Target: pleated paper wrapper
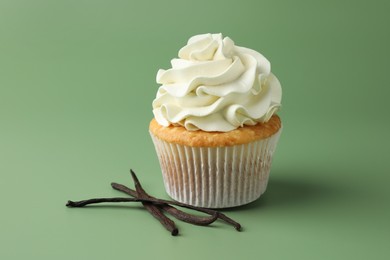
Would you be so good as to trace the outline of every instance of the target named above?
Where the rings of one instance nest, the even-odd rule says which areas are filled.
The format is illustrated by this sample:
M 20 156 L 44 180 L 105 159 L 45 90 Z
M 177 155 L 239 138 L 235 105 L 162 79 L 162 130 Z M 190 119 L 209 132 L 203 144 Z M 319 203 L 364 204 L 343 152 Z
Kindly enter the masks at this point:
M 281 131 L 280 128 L 277 133 L 268 138 L 246 144 L 222 147 L 194 147 L 165 142 L 152 134 L 151 135 L 161 167 L 165 188 L 169 196 L 175 200 L 190 205 L 209 208 L 221 208 L 232 207 L 246 204 L 258 199 L 265 192 L 268 182 L 272 159 Z

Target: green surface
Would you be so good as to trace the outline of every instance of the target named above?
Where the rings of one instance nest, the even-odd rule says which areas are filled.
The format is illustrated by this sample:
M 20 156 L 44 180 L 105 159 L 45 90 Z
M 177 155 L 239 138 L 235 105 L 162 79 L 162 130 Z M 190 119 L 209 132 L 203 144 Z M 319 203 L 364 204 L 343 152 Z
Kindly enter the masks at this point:
M 389 1 L 159 1 L 154 3 L 133 1 L 0 1 L 0 259 L 217 259 L 252 259 L 386 259 L 389 255 L 390 216 L 389 201 L 389 140 L 390 124 L 388 115 L 390 23 Z M 271 61 L 273 70 L 280 80 L 284 91 L 282 117 L 285 128 L 275 156 L 268 190 L 262 198 L 248 206 L 224 211 L 243 224 L 245 230 L 240 233 L 221 222 L 209 227 L 199 227 L 177 222 L 181 235 L 173 238 L 141 206 L 103 206 L 80 209 L 65 208 L 66 200 L 121 195 L 110 187 L 110 181 L 131 184 L 128 172 L 130 166 L 137 172 L 146 190 L 154 195 L 166 198 L 158 163 L 147 129 L 152 116 L 151 103 L 157 90 L 155 76 L 158 68 L 168 68 L 170 60 L 191 35 L 207 32 L 221 32 L 235 40 L 236 44 L 259 50 Z

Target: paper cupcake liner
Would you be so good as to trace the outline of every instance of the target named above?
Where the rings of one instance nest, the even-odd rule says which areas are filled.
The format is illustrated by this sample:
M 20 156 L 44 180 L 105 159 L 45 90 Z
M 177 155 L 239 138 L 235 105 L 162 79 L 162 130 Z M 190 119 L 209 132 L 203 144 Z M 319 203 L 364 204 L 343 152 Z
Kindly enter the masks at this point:
M 232 207 L 247 204 L 257 199 L 265 192 L 268 181 L 273 153 L 275 149 L 280 135 L 281 129 L 276 133 L 268 138 L 246 144 L 223 147 L 194 147 L 170 143 L 164 141 L 151 134 L 160 164 L 164 181 L 165 188 L 169 196 L 178 201 L 187 204 L 201 207 L 212 208 L 219 208 Z

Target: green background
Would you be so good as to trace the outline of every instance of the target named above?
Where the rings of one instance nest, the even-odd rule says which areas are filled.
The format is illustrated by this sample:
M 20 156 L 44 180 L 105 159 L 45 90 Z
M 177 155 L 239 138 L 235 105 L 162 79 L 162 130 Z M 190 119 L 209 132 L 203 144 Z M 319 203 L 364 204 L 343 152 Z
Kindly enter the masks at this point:
M 386 259 L 389 255 L 390 220 L 389 198 L 389 139 L 390 125 L 388 113 L 389 83 L 390 1 L 142 1 L 0 1 L 0 259 L 213 259 L 269 259 Z M 81 209 L 67 209 L 64 203 L 69 199 L 76 200 L 97 197 L 122 196 L 109 186 L 112 181 L 132 185 L 128 172 L 131 167 L 137 172 L 146 190 L 156 196 L 167 198 L 154 148 L 148 133 L 148 122 L 152 118 L 151 103 L 157 90 L 155 76 L 158 68 L 169 68 L 169 62 L 192 34 L 219 32 L 230 37 L 239 45 L 258 50 L 271 61 L 274 74 L 280 79 L 283 89 L 283 107 L 280 113 L 284 124 L 284 129 L 275 157 L 267 193 L 257 201 L 247 206 L 223 211 L 243 224 L 245 231 L 239 232 L 219 221 L 210 227 L 197 227 L 177 221 L 181 234 L 174 238 L 138 205 L 100 206 Z

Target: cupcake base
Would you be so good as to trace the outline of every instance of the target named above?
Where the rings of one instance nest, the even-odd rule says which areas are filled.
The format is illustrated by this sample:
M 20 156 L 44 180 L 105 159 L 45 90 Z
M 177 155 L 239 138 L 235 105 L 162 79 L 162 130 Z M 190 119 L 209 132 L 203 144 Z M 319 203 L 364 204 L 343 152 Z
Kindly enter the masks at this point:
M 257 199 L 265 192 L 268 182 L 272 158 L 273 153 L 275 149 L 281 132 L 281 127 L 277 132 L 266 138 L 243 144 L 229 146 L 215 147 L 197 147 L 168 142 L 156 136 L 152 131 L 150 132 L 154 143 L 162 171 L 165 187 L 167 192 L 173 199 L 186 204 L 202 207 L 211 208 L 223 208 L 243 205 L 251 202 Z

